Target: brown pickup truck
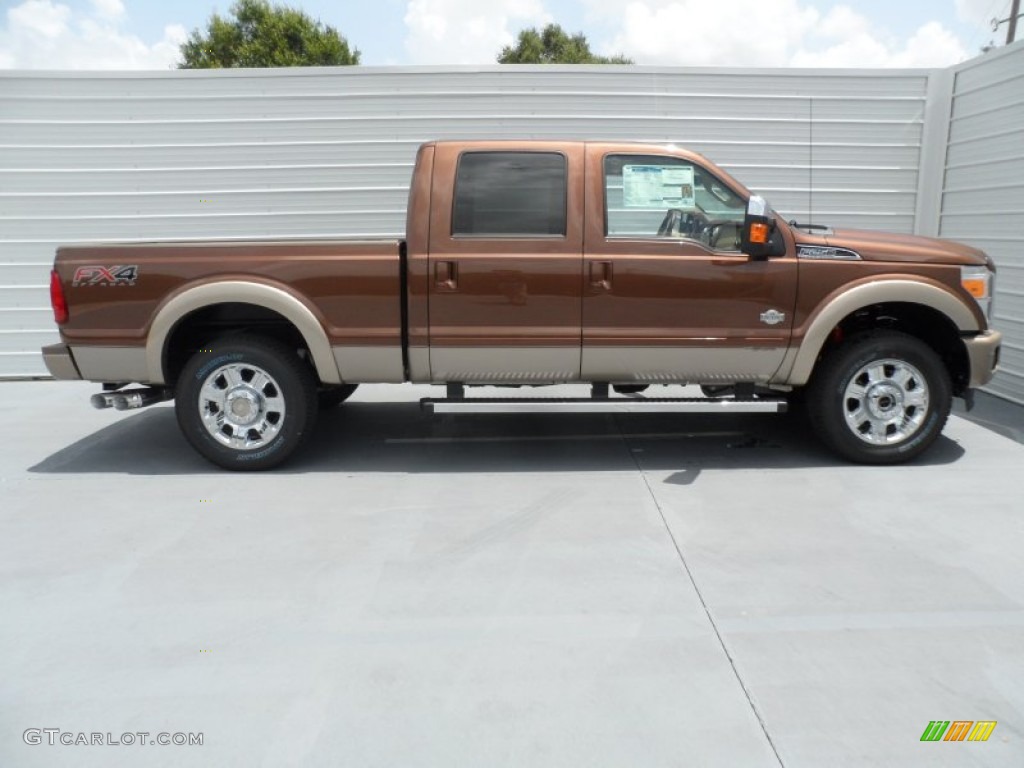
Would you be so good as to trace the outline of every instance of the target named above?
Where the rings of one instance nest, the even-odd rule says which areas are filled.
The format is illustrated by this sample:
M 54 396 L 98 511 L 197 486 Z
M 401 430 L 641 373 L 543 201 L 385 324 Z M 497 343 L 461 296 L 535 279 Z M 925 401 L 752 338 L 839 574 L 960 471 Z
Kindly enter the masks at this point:
M 264 469 L 281 463 L 308 437 L 319 409 L 345 400 L 359 383 L 408 382 L 447 384 L 447 397 L 422 402 L 444 412 L 590 411 L 779 412 L 799 401 L 826 445 L 852 461 L 893 464 L 920 455 L 942 432 L 954 396 L 966 398 L 994 375 L 1001 335 L 989 327 L 995 265 L 978 249 L 937 239 L 805 226 L 782 220 L 769 206 L 705 157 L 672 146 L 568 141 L 432 142 L 420 147 L 412 179 L 405 240 L 272 241 L 87 245 L 59 248 L 51 282 L 52 302 L 62 341 L 42 351 L 53 376 L 104 383 L 92 404 L 127 410 L 174 397 L 178 421 L 189 442 L 208 460 L 230 469 Z M 467 398 L 466 386 L 591 383 L 590 398 Z M 649 397 L 650 385 L 701 384 L 704 398 Z

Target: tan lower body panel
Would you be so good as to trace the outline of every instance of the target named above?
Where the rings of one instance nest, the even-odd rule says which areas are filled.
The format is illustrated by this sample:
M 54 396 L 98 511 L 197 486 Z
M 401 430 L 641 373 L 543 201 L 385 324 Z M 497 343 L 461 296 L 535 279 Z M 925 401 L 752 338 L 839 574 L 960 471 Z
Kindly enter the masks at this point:
M 500 384 L 547 383 L 580 380 L 580 347 L 495 347 L 435 347 L 430 349 L 430 360 L 431 380 L 437 382 L 454 382 Z
M 342 381 L 349 383 L 400 383 L 405 380 L 402 359 L 402 352 L 400 346 L 336 346 L 331 348 Z
M 968 386 L 974 388 L 987 384 L 995 374 L 1002 337 L 1000 332 L 991 330 L 969 338 L 965 338 L 964 342 L 967 349 L 970 366 L 970 380 Z
M 148 383 L 150 379 L 148 373 L 146 351 L 145 347 L 112 347 L 90 346 L 72 346 L 72 354 L 83 379 L 101 382 L 129 382 Z
M 430 351 L 428 347 L 424 346 L 410 346 L 408 351 L 409 369 L 410 381 L 414 383 L 430 383 L 432 380 L 430 370 Z
M 786 354 L 786 347 L 751 348 L 737 347 L 633 347 L 593 346 L 584 348 L 582 354 L 582 379 L 587 380 L 630 381 L 651 383 L 670 382 L 705 383 L 742 381 L 767 383 L 778 369 Z
M 80 380 L 82 376 L 76 367 L 69 348 L 63 343 L 46 346 L 42 348 L 44 362 L 51 375 L 57 380 Z
M 470 383 L 542 383 L 584 380 L 591 381 L 664 383 L 673 382 L 705 383 L 739 381 L 768 382 L 778 370 L 787 352 L 787 347 L 757 348 L 727 347 L 708 348 L 692 347 L 664 347 L 596 346 L 583 349 L 582 354 L 574 347 L 496 347 L 434 348 L 430 350 L 430 380 L 437 382 L 454 381 Z M 413 373 L 413 380 L 423 380 Z
M 788 384 L 790 379 L 790 375 L 799 351 L 799 347 L 792 346 L 788 348 L 776 374 L 772 378 L 771 383 L 776 384 Z

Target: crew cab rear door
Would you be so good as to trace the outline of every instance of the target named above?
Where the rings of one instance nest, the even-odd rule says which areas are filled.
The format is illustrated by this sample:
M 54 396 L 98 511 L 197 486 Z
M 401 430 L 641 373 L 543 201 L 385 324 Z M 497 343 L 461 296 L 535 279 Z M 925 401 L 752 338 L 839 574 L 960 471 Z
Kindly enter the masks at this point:
M 433 381 L 513 383 L 566 381 L 580 378 L 582 276 L 583 144 L 529 142 L 505 143 L 437 144 L 432 187 L 428 269 L 429 355 Z
M 589 380 L 662 382 L 768 381 L 781 365 L 790 340 L 797 285 L 796 254 L 757 261 L 738 251 L 738 238 L 747 198 L 688 155 L 659 154 L 649 148 L 625 149 L 613 145 L 587 144 L 585 273 L 584 277 L 582 377 Z

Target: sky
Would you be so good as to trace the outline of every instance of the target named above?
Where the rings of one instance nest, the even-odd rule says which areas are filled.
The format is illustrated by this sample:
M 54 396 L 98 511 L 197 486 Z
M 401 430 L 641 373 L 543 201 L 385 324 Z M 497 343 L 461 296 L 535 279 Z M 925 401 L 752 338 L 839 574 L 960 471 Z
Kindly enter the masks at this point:
M 993 17 L 1006 18 L 1011 0 L 861 0 L 847 4 L 820 0 L 362 0 L 289 0 L 285 2 L 336 28 L 362 54 L 363 65 L 492 65 L 502 46 L 513 42 L 519 30 L 556 21 L 571 33 L 584 32 L 595 54 L 623 54 L 644 65 L 804 67 L 942 67 L 976 56 L 983 45 L 1005 41 L 1005 25 L 995 34 L 988 24 Z M 192 29 L 204 27 L 212 12 L 228 13 L 231 0 L 0 0 L 0 69 L 173 69 L 181 43 Z

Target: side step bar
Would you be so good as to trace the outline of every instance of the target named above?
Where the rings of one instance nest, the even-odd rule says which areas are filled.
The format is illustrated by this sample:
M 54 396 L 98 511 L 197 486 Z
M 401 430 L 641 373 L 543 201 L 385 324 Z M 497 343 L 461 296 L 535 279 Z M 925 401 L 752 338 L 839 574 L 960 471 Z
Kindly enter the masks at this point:
M 744 400 L 701 398 L 611 398 L 607 399 L 573 398 L 554 399 L 536 398 L 515 399 L 511 398 L 440 399 L 423 398 L 420 402 L 425 411 L 435 413 L 476 413 L 480 414 L 523 413 L 667 413 L 783 413 L 787 411 L 787 402 L 783 399 Z

